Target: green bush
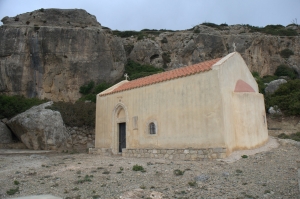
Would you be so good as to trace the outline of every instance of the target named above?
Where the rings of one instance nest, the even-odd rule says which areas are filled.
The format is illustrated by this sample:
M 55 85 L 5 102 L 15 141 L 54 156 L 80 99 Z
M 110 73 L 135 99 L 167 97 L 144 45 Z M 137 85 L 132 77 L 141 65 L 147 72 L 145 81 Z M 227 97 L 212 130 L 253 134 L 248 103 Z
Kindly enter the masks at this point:
M 209 27 L 220 29 L 218 28 L 220 28 L 219 25 L 213 23 L 207 22 L 205 22 L 200 25 L 210 26 Z
M 295 79 L 297 77 L 297 73 L 291 68 L 285 65 L 282 65 L 278 66 L 274 74 L 274 75 L 279 76 L 287 76 L 292 79 Z
M 266 101 L 266 107 L 274 106 L 277 105 L 280 109 L 282 111 L 288 115 L 300 115 L 300 79 L 295 79 L 297 80 L 291 80 L 284 84 L 280 85 L 278 90 L 273 94 L 269 96 L 267 96 Z
M 134 171 L 138 171 L 145 172 L 145 168 L 144 170 L 143 166 L 137 165 L 137 164 L 133 166 L 132 170 Z
M 296 132 L 298 133 L 294 133 L 290 135 L 290 139 L 297 141 L 300 141 L 300 132 Z
M 82 94 L 89 94 L 93 88 L 95 83 L 92 81 L 91 81 L 86 85 L 81 86 L 79 92 Z
M 93 90 L 92 92 L 95 94 L 97 94 L 107 89 L 112 86 L 112 85 L 105 82 L 103 83 L 101 83 L 96 86 Z
M 182 171 L 178 169 L 177 169 L 173 171 L 174 175 L 178 176 L 183 175 L 185 171 Z
M 125 66 L 125 74 L 126 72 L 129 76 L 130 80 L 132 80 L 143 77 L 158 73 L 163 72 L 164 70 L 164 69 L 153 67 L 155 66 L 147 65 L 142 65 L 131 60 L 128 60 L 126 65 Z
M 86 85 L 81 86 L 79 92 L 83 94 L 83 96 L 78 100 L 83 101 L 84 101 L 88 100 L 92 102 L 96 103 L 96 95 L 112 86 L 110 85 L 112 84 L 105 83 L 101 83 L 95 86 L 94 82 L 92 81 Z
M 192 187 L 194 187 L 198 184 L 197 183 L 196 181 L 191 181 L 193 182 L 188 182 L 188 185 Z
M 289 139 L 289 136 L 284 133 L 282 133 L 278 135 L 278 138 L 285 139 Z
M 14 185 L 19 185 L 20 184 L 19 181 L 15 180 L 14 183 Z
M 252 74 L 256 81 L 258 85 L 259 91 L 259 92 L 263 94 L 266 92 L 264 91 L 266 86 L 265 85 L 262 78 L 260 77 L 258 72 L 252 72 Z
M 18 192 L 19 192 L 19 187 L 18 187 L 14 189 L 13 188 L 7 191 L 6 193 L 9 195 L 13 195 Z
M 299 142 L 300 140 L 300 132 L 296 132 L 298 133 L 289 134 L 291 135 L 287 135 L 284 133 L 280 133 L 282 134 L 278 135 L 278 138 L 285 139 L 291 139 Z
M 166 37 L 164 37 L 161 41 L 161 43 L 168 43 L 168 41 Z
M 277 80 L 279 78 L 277 76 L 267 75 L 265 76 L 263 76 L 262 80 L 264 83 L 268 83 L 274 80 Z
M 149 34 L 159 35 L 161 33 L 166 31 L 151 30 L 147 29 L 143 29 L 142 31 L 120 31 L 116 30 L 112 31 L 114 35 L 118 36 L 122 38 L 132 37 L 131 36 L 137 37 L 137 40 L 140 40 L 144 38 L 144 37 L 148 37 Z
M 114 35 L 118 36 L 122 38 L 130 37 L 133 36 L 137 36 L 141 34 L 141 32 L 135 31 L 122 31 L 114 30 L 116 31 L 112 31 Z
M 223 28 L 228 26 L 229 25 L 225 23 L 219 24 L 221 25 L 214 24 L 216 23 L 205 22 L 200 25 L 203 25 L 207 26 L 218 29 L 220 30 L 223 29 Z M 194 33 L 200 33 L 200 31 L 198 30 L 194 30 Z
M 224 26 L 225 27 L 229 25 L 227 23 L 223 23 L 221 24 L 220 25 L 220 26 Z
M 170 55 L 164 52 L 162 55 L 162 59 L 163 59 L 165 66 L 168 62 L 169 64 L 171 61 Z
M 193 33 L 200 33 L 200 30 L 199 29 L 195 29 L 194 28 Z
M 280 56 L 283 58 L 288 58 L 292 55 L 294 55 L 294 52 L 292 50 L 288 49 L 285 49 L 280 52 Z
M 50 106 L 45 108 L 58 111 L 61 113 L 64 123 L 68 126 L 73 126 L 80 127 L 84 126 L 93 127 L 95 126 L 95 116 L 96 104 L 94 103 L 86 103 L 82 101 L 78 101 L 74 104 L 70 102 L 55 102 Z
M 42 100 L 35 98 L 26 98 L 23 96 L 12 96 L 0 95 L 0 119 L 7 118 L 11 118 L 16 115 L 23 112 L 36 105 L 38 105 L 46 102 L 48 100 Z
M 251 32 L 259 32 L 272 35 L 285 36 L 296 36 L 298 35 L 297 31 L 292 29 L 288 29 L 281 25 L 268 25 L 264 27 L 260 27 L 252 26 L 248 24 L 247 24 L 243 26 L 246 26 L 250 31 Z
M 139 36 L 138 34 L 137 40 L 141 40 L 145 38 L 143 37 L 146 35 L 141 34 Z

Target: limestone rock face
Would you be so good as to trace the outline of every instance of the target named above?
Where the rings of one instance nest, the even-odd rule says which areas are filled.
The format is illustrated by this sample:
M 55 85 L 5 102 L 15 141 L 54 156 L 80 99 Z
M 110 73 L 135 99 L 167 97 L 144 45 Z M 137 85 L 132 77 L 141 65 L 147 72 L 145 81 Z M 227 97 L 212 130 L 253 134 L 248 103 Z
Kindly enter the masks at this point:
M 52 26 L 75 27 L 101 27 L 100 23 L 96 21 L 96 17 L 90 14 L 82 9 L 40 9 L 32 12 L 28 12 L 23 14 L 20 14 L 14 17 L 5 17 L 1 20 L 4 25 L 19 25 L 40 26 Z
M 158 67 L 162 67 L 163 66 L 162 51 L 161 47 L 155 42 L 152 40 L 148 39 L 144 39 L 135 43 L 133 49 L 130 54 L 129 57 L 131 59 L 141 63 L 154 65 Z
M 93 80 L 96 84 L 104 81 L 112 83 L 123 76 L 126 56 L 121 39 L 110 34 L 103 30 L 94 17 L 83 10 L 73 10 L 45 9 L 43 12 L 39 11 L 18 15 L 18 21 L 6 17 L 2 20 L 4 25 L 0 27 L 0 93 L 11 95 L 23 95 L 27 97 L 31 97 L 46 98 L 55 101 L 69 101 L 73 102 L 80 98 L 79 87 Z M 31 22 L 27 26 L 26 22 L 30 17 Z M 48 21 L 46 23 L 42 22 L 44 20 Z M 71 23 L 66 23 L 68 19 Z
M 7 122 L 8 125 L 13 132 L 29 149 L 40 150 L 40 149 L 45 150 L 58 149 L 56 148 L 64 147 L 69 136 L 63 122 L 61 115 L 58 111 L 54 111 L 49 109 L 45 109 L 45 107 L 49 106 L 54 102 L 48 102 L 34 107 L 14 117 Z
M 158 67 L 162 67 L 161 59 L 165 53 L 170 56 L 170 61 L 166 64 L 168 69 L 172 69 L 224 56 L 234 51 L 233 43 L 236 47 L 235 50 L 241 54 L 250 70 L 257 72 L 262 76 L 267 75 L 273 75 L 279 65 L 284 64 L 289 66 L 294 69 L 300 74 L 300 57 L 298 51 L 300 44 L 300 37 L 291 37 L 267 35 L 262 33 L 252 32 L 246 26 L 240 25 L 235 25 L 224 27 L 220 29 L 210 27 L 203 25 L 194 26 L 194 30 L 187 30 L 172 32 L 164 32 L 158 35 L 151 34 L 151 31 L 142 41 L 135 38 L 123 38 L 123 43 L 125 47 L 132 47 L 129 56 L 132 60 L 142 63 L 150 63 Z M 280 52 L 285 49 L 290 49 L 295 53 L 287 59 L 280 56 Z M 295 28 L 300 34 L 300 26 Z
M 12 142 L 12 134 L 8 127 L 4 123 L 0 121 L 0 144 L 7 144 Z
M 288 82 L 284 79 L 277 79 L 279 80 L 274 80 L 269 83 L 265 89 L 265 92 L 269 94 L 273 94 L 279 87 L 281 84 L 287 83 Z

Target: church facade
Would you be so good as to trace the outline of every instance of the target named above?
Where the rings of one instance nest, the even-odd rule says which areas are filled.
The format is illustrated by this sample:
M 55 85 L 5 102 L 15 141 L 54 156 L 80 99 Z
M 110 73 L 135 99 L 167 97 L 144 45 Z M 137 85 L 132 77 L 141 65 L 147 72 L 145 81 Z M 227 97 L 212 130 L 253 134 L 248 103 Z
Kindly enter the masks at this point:
M 169 71 L 130 81 L 125 80 L 104 91 L 97 95 L 95 139 L 95 149 L 90 149 L 90 153 L 108 154 L 121 154 L 126 157 L 142 157 L 189 160 L 196 160 L 227 157 L 233 150 L 251 149 L 262 145 L 267 142 L 268 136 L 266 116 L 263 95 L 258 92 L 258 86 L 252 75 L 240 54 L 234 52 L 224 57 Z

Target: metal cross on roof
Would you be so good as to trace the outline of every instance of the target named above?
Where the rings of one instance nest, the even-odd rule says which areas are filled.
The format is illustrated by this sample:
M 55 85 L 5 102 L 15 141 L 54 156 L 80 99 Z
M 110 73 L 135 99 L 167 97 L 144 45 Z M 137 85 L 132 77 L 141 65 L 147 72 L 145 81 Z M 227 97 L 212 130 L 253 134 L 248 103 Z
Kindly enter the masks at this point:
M 127 81 L 129 77 L 127 73 L 125 73 L 124 76 Z

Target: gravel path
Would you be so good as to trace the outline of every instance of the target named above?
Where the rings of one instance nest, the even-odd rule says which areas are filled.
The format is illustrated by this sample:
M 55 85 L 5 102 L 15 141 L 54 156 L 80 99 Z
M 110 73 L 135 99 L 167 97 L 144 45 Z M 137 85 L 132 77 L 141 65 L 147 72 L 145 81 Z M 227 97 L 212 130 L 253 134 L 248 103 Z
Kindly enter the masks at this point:
M 300 198 L 298 183 L 296 160 L 300 160 L 300 148 L 292 144 L 286 144 L 278 146 L 276 140 L 263 149 L 252 153 L 241 151 L 226 159 L 207 161 L 175 161 L 156 159 L 136 158 L 125 158 L 117 156 L 111 157 L 105 157 L 97 155 L 60 153 L 54 154 L 14 155 L 0 155 L 0 198 L 7 198 L 43 194 L 50 194 L 64 198 L 146 198 L 233 198 Z M 136 163 L 144 168 L 145 172 L 131 170 Z M 13 195 L 9 195 L 5 192 L 11 189 L 20 190 Z M 178 174 L 182 171 L 182 176 L 173 174 L 176 169 Z M 237 159 L 242 155 L 248 155 L 247 158 Z

